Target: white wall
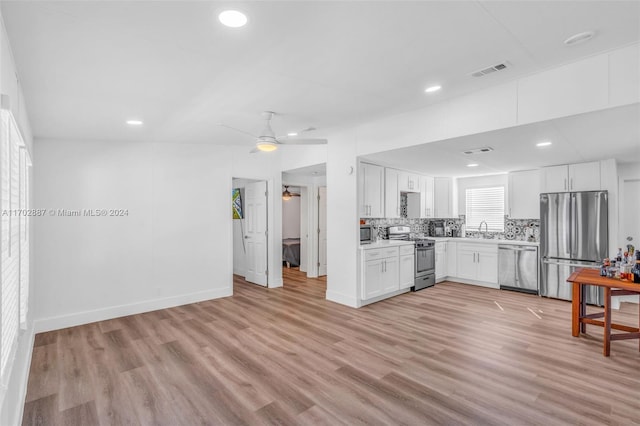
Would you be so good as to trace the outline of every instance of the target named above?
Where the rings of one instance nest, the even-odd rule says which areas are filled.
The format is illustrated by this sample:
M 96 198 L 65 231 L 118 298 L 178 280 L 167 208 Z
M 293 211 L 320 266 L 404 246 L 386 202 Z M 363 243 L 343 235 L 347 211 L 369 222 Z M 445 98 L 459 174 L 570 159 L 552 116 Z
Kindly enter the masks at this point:
M 29 293 L 32 297 L 29 301 L 26 329 L 19 334 L 17 348 L 14 357 L 10 362 L 12 366 L 11 372 L 5 387 L 0 387 L 0 424 L 5 425 L 21 424 L 23 408 L 26 393 L 27 381 L 33 346 L 34 333 L 33 318 L 34 307 L 33 296 L 35 292 L 35 284 L 34 273 L 36 264 L 33 249 L 35 245 L 32 220 L 30 226 L 30 246 L 32 250 L 30 256 L 30 286 Z M 11 110 L 16 120 L 34 165 L 32 169 L 37 167 L 33 147 L 33 139 L 21 86 L 18 82 L 15 64 L 4 24 L 0 14 L 0 93 L 9 96 Z M 31 172 L 30 180 L 33 189 L 33 176 Z M 33 195 L 32 193 L 31 205 L 33 206 Z
M 128 209 L 127 217 L 70 217 L 46 216 L 36 222 L 37 291 L 35 305 L 37 330 L 50 330 L 143 311 L 230 295 L 232 291 L 231 272 L 230 233 L 219 232 L 230 220 L 231 167 L 229 153 L 223 148 L 206 145 L 137 143 L 35 141 L 38 164 L 35 173 L 37 207 L 47 209 Z
M 327 186 L 327 286 L 326 299 L 353 307 L 358 307 L 358 259 L 357 255 L 359 243 L 357 196 L 357 145 L 358 141 L 356 133 L 346 131 L 332 135 L 328 149 L 326 182 Z
M 301 197 L 292 197 L 288 200 L 282 200 L 282 235 L 283 239 L 292 238 L 300 238 L 301 226 Z M 300 194 L 300 187 L 289 187 L 289 191 Z

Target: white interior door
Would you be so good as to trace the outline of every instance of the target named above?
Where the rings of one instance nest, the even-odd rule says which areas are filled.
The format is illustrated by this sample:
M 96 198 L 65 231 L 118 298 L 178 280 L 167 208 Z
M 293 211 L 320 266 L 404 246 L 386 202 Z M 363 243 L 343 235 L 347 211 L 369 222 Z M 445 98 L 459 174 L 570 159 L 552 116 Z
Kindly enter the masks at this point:
M 300 265 L 299 270 L 302 272 L 307 272 L 308 268 L 308 251 L 309 223 L 308 217 L 309 215 L 309 210 L 308 206 L 309 200 L 308 191 L 306 187 L 301 187 L 300 194 L 301 194 L 300 199 Z
M 327 225 L 326 214 L 327 210 L 326 199 L 326 187 L 323 186 L 318 188 L 318 275 L 322 276 L 327 274 Z
M 245 191 L 245 214 L 246 234 L 245 234 L 247 258 L 247 268 L 245 277 L 246 281 L 263 286 L 267 286 L 268 269 L 267 264 L 268 255 L 267 250 L 267 181 L 261 181 L 247 184 Z

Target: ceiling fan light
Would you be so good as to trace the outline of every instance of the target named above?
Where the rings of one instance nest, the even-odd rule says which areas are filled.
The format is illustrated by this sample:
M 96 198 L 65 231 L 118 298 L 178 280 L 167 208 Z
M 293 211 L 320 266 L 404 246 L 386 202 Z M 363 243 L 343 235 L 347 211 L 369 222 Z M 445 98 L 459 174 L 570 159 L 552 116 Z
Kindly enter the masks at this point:
M 256 148 L 261 151 L 266 152 L 270 152 L 274 151 L 278 148 L 276 143 L 271 141 L 257 141 L 256 144 Z

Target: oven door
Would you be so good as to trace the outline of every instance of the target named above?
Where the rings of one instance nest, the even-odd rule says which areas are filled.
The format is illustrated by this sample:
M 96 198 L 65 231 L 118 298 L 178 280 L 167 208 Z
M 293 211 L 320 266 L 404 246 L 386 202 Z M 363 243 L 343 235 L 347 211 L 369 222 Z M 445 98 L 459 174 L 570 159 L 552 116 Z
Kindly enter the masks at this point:
M 432 273 L 435 269 L 435 251 L 434 247 L 420 247 L 416 249 L 416 276 L 420 276 L 425 274 Z

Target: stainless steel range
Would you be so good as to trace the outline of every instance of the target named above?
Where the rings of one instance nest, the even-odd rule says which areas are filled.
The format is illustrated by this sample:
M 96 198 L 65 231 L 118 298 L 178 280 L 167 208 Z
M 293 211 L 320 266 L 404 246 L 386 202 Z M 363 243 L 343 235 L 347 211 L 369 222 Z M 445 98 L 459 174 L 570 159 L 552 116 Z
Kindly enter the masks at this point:
M 414 291 L 420 290 L 435 285 L 435 241 L 427 238 L 411 238 L 410 227 L 406 226 L 392 226 L 388 228 L 388 236 L 390 240 L 406 240 L 415 242 L 415 268 L 414 285 L 411 289 Z

